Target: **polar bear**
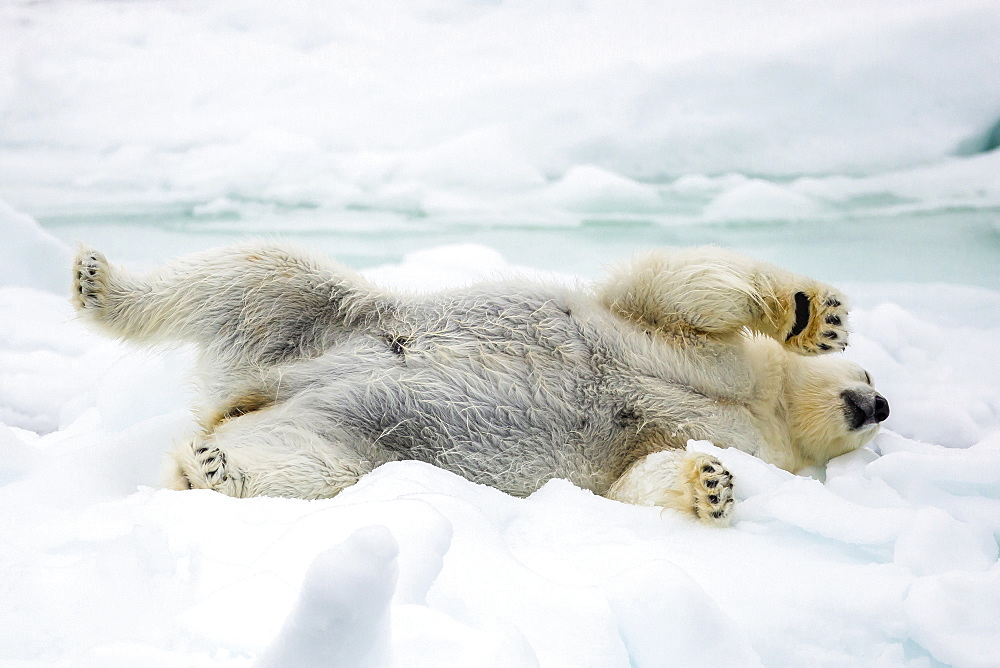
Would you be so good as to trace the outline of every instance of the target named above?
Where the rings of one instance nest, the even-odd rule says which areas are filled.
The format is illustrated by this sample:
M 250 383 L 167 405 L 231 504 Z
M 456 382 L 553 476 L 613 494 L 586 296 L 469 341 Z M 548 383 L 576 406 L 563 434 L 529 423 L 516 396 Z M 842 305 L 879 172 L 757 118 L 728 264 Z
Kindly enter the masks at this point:
M 671 507 L 713 526 L 728 524 L 733 510 L 732 476 L 716 458 L 685 450 L 689 438 L 740 449 L 789 471 L 820 464 L 869 442 L 888 413 L 888 405 L 862 367 L 832 354 L 845 348 L 848 336 L 846 298 L 830 286 L 716 247 L 656 250 L 619 265 L 589 288 L 510 280 L 422 295 L 384 291 L 341 265 L 275 243 L 253 242 L 194 254 L 141 275 L 111 265 L 100 252 L 82 247 L 75 258 L 73 303 L 83 319 L 111 336 L 142 343 L 191 342 L 199 349 L 200 435 L 174 448 L 172 487 L 207 488 L 238 497 L 262 495 L 314 498 L 331 497 L 383 462 L 419 459 L 515 495 L 528 495 L 556 476 L 620 502 Z

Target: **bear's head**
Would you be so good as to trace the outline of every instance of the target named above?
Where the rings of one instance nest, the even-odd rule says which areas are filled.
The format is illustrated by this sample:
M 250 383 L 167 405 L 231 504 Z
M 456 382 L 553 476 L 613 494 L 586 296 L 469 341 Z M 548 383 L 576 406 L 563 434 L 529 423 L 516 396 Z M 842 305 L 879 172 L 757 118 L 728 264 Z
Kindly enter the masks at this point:
M 889 406 L 885 398 L 874 389 L 870 375 L 857 364 L 837 356 L 808 357 L 796 355 L 789 355 L 784 384 L 784 401 L 789 432 L 793 447 L 804 465 L 822 465 L 832 458 L 859 448 L 869 442 L 878 431 L 880 423 L 889 416 Z

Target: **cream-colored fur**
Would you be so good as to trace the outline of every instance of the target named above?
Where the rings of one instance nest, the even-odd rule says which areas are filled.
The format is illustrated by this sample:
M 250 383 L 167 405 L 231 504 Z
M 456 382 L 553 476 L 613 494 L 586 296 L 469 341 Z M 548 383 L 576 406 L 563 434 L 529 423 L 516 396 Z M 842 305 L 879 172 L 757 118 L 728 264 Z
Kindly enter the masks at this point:
M 590 290 L 512 281 L 426 295 L 402 295 L 380 290 L 346 267 L 273 244 L 255 242 L 185 257 L 142 276 L 114 267 L 97 251 L 82 248 L 74 263 L 74 303 L 84 319 L 113 336 L 146 343 L 188 341 L 198 345 L 202 435 L 175 448 L 173 486 L 210 488 L 235 496 L 271 495 L 313 498 L 332 496 L 381 463 L 402 459 L 420 459 L 514 494 L 529 494 L 550 478 L 561 477 L 616 500 L 678 509 L 710 524 L 727 524 L 733 510 L 732 477 L 716 459 L 684 450 L 688 439 L 709 440 L 721 447 L 736 447 L 791 471 L 818 465 L 868 442 L 889 409 L 860 367 L 833 355 L 847 345 L 846 298 L 829 286 L 718 248 L 655 251 L 618 266 Z

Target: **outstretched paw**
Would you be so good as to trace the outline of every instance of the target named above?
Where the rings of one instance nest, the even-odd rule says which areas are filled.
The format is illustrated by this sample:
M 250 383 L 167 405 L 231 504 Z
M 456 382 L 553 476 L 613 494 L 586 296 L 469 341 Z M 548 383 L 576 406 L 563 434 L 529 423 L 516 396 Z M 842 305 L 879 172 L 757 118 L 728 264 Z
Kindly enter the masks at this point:
M 78 253 L 74 261 L 73 274 L 73 287 L 72 302 L 77 309 L 86 312 L 97 313 L 107 305 L 107 299 L 109 270 L 107 261 L 103 254 L 93 249 L 82 248 Z
M 689 458 L 686 463 L 687 497 L 692 512 L 701 522 L 715 526 L 725 526 L 729 525 L 734 507 L 732 476 L 719 460 L 708 455 L 698 454 Z
M 846 347 L 848 342 L 847 309 L 846 298 L 833 288 L 820 284 L 816 284 L 809 288 L 795 292 L 786 306 L 784 337 L 784 346 L 804 354 L 822 354 L 841 351 Z

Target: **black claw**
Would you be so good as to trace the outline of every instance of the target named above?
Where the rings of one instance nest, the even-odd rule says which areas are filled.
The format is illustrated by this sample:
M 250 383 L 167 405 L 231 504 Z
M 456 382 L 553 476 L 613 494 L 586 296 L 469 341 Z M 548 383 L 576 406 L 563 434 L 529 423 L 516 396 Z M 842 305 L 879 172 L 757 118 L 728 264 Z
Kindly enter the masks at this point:
M 832 331 L 826 331 L 822 333 L 823 334 L 821 335 L 828 339 L 834 340 L 838 338 L 838 334 L 836 332 Z
M 725 514 L 724 510 L 718 510 L 711 513 L 712 517 L 716 519 L 720 518 Z
M 710 489 L 715 488 L 718 484 L 719 481 L 715 479 L 710 479 L 705 482 L 705 486 Z
M 200 448 L 196 450 L 195 449 L 195 454 L 198 455 L 200 455 L 206 452 L 207 452 L 207 448 Z
M 716 470 L 714 468 L 711 464 L 707 464 L 702 467 L 702 471 L 706 473 L 712 473 Z
M 832 349 L 831 346 L 825 343 L 819 343 L 818 345 L 819 349 L 824 351 L 828 351 Z
M 825 305 L 831 307 L 837 307 L 841 306 L 841 302 L 837 299 L 833 297 L 831 297 L 826 300 Z
M 825 319 L 826 323 L 836 326 L 838 326 L 842 324 L 841 318 L 836 315 L 828 315 Z
M 719 503 L 719 498 L 718 496 L 713 494 L 714 495 L 709 495 L 708 499 L 711 504 L 715 505 Z

